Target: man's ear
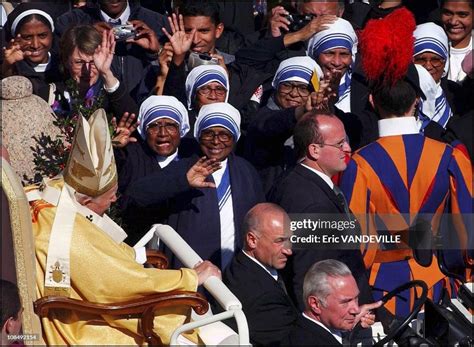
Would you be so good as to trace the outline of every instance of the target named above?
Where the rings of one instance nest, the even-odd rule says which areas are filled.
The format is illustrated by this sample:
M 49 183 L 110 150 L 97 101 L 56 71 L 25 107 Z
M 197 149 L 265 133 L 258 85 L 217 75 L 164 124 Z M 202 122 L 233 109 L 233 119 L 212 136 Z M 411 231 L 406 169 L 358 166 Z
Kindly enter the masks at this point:
M 220 37 L 222 34 L 224 30 L 224 25 L 223 23 L 219 23 L 218 25 L 217 23 L 215 37 L 216 39 L 220 38 Z
M 16 321 L 13 317 L 9 317 L 4 324 L 3 328 L 2 329 L 2 333 L 11 334 L 16 334 L 16 329 L 15 329 L 18 324 L 17 319 Z
M 314 314 L 319 315 L 321 314 L 321 307 L 322 309 L 321 301 L 315 296 L 311 295 L 307 298 L 307 302 L 309 307 Z
M 80 204 L 87 207 L 92 201 L 92 198 L 88 196 L 81 196 L 81 197 L 76 200 L 80 203 L 78 204 Z
M 258 239 L 254 233 L 250 231 L 246 235 L 246 242 L 249 249 L 249 250 L 253 250 L 257 248 L 257 245 Z
M 309 159 L 316 160 L 316 162 L 319 158 L 321 149 L 319 144 L 315 144 L 313 143 L 309 145 L 308 146 L 307 151 L 307 155 Z

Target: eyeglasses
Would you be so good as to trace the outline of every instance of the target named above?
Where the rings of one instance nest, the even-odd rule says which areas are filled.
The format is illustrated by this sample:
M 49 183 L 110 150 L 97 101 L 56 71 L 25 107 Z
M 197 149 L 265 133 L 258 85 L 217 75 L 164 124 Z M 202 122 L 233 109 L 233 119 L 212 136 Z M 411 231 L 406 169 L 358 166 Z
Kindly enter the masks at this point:
M 340 151 L 344 151 L 344 145 L 347 143 L 349 146 L 349 142 L 348 139 L 345 139 L 340 142 L 336 144 L 320 143 L 315 143 L 324 146 L 328 146 L 336 148 L 340 150 Z
M 200 88 L 197 91 L 198 94 L 206 96 L 211 94 L 211 92 L 214 92 L 216 95 L 217 96 L 221 97 L 226 95 L 227 91 L 225 88 L 221 87 L 212 88 L 209 86 L 204 86 Z
M 72 62 L 72 66 L 77 69 L 81 69 L 85 66 L 87 65 L 88 69 L 95 68 L 96 68 L 95 64 L 93 60 L 89 61 L 77 60 L 79 61 L 74 61 Z
M 148 131 L 152 134 L 154 134 L 159 133 L 161 128 L 162 128 L 166 131 L 165 132 L 171 135 L 177 134 L 178 130 L 178 124 L 174 123 L 150 123 L 152 124 L 148 125 L 147 130 Z
M 279 84 L 279 91 L 284 94 L 289 94 L 296 88 L 297 92 L 301 97 L 305 97 L 309 96 L 311 92 L 307 85 L 301 84 L 296 84 L 285 82 L 283 82 Z
M 224 142 L 228 142 L 232 140 L 233 139 L 233 135 L 229 133 L 225 132 L 222 132 L 216 133 L 212 131 L 203 131 L 200 136 L 201 140 L 208 141 L 212 141 L 217 137 L 219 141 Z
M 414 59 L 415 64 L 424 65 L 425 65 L 429 62 L 432 66 L 433 67 L 438 68 L 436 67 L 441 67 L 445 62 L 445 60 L 441 58 L 433 57 L 435 58 L 418 57 Z

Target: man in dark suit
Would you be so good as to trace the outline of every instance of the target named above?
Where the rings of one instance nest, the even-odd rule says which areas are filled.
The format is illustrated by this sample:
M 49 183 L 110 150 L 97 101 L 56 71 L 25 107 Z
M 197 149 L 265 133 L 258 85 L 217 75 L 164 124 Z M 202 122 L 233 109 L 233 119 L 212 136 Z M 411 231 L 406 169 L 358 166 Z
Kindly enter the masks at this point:
M 300 160 L 298 165 L 286 175 L 276 182 L 269 194 L 269 200 L 281 206 L 290 214 L 311 214 L 311 220 L 323 219 L 337 224 L 346 223 L 349 227 L 342 231 L 334 229 L 319 229 L 317 232 L 320 237 L 326 235 L 355 234 L 359 232 L 359 226 L 350 212 L 344 197 L 338 187 L 332 182 L 331 177 L 346 169 L 346 157 L 351 151 L 343 124 L 334 114 L 307 114 L 296 126 L 294 132 L 294 141 L 297 156 Z M 299 249 L 295 249 L 294 255 L 290 258 L 283 274 L 285 279 L 290 297 L 297 303 L 300 310 L 304 309 L 302 298 L 303 279 L 306 272 L 316 261 L 327 259 L 336 259 L 348 265 L 357 281 L 358 286 L 361 292 L 360 301 L 364 303 L 373 302 L 365 268 L 358 245 L 354 244 L 344 248 L 339 242 L 306 245 L 306 249 L 302 249 L 302 245 L 298 245 Z
M 372 304 L 360 306 L 358 304 L 359 290 L 350 270 L 345 264 L 332 259 L 317 262 L 309 269 L 304 279 L 303 295 L 306 308 L 288 337 L 288 344 L 295 346 L 307 345 L 316 346 L 342 346 L 342 333 L 349 331 L 360 321 L 363 328 L 367 328 L 375 322 L 375 316 L 370 310 L 379 307 L 383 302 L 377 302 Z
M 290 240 L 289 217 L 283 209 L 276 205 L 268 203 L 261 203 L 254 206 L 245 216 L 243 228 L 244 232 L 244 249 L 235 256 L 224 274 L 223 280 L 230 289 L 241 301 L 248 323 L 251 343 L 255 345 L 279 345 L 288 334 L 298 316 L 298 312 L 288 296 L 284 287 L 283 281 L 279 280 L 277 271 L 285 267 L 288 256 L 292 254 Z

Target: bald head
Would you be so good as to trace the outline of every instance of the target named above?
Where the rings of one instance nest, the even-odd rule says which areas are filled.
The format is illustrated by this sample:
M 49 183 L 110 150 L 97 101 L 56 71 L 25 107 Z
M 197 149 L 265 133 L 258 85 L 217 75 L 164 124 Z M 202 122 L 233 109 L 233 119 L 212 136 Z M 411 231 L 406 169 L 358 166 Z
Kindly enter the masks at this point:
M 284 209 L 277 205 L 272 203 L 259 203 L 249 210 L 244 219 L 243 223 L 244 237 L 251 231 L 255 232 L 256 234 L 260 236 L 263 228 L 267 223 L 271 223 L 272 219 L 278 219 L 283 221 L 286 217 L 289 220 L 288 216 Z
M 287 257 L 292 254 L 289 238 L 291 234 L 289 226 L 290 224 L 290 219 L 288 215 L 280 206 L 270 203 L 260 203 L 255 206 L 249 211 L 245 217 L 243 225 L 244 235 L 244 249 L 249 256 L 253 257 L 266 266 L 276 269 L 282 269 L 286 265 Z

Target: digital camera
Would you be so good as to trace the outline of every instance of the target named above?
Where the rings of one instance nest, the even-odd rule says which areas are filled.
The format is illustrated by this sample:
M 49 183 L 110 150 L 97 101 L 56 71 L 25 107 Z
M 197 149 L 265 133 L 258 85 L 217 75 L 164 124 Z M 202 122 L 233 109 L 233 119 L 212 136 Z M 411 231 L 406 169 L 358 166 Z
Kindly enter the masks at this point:
M 117 25 L 112 28 L 115 38 L 116 41 L 124 41 L 131 38 L 135 38 L 136 36 L 136 32 L 133 26 L 134 25 Z
M 202 65 L 218 65 L 218 59 L 216 58 L 211 57 L 208 53 L 200 53 L 192 52 L 189 54 L 188 61 L 188 67 L 189 71 L 193 69 L 195 67 Z
M 308 24 L 314 17 L 315 16 L 309 14 L 305 15 L 295 14 L 290 14 L 285 16 L 285 17 L 290 23 L 288 26 L 290 32 L 294 32 L 298 31 Z

